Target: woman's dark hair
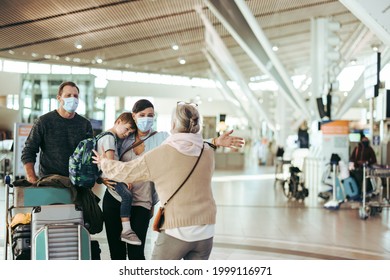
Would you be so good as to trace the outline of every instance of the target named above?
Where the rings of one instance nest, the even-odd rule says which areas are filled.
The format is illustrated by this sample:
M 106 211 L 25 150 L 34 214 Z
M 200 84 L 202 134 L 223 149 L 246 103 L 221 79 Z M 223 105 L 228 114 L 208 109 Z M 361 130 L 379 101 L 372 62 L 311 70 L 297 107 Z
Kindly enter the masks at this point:
M 153 104 L 148 100 L 144 99 L 139 99 L 133 106 L 132 111 L 133 113 L 137 113 L 146 109 L 147 108 L 154 108 Z

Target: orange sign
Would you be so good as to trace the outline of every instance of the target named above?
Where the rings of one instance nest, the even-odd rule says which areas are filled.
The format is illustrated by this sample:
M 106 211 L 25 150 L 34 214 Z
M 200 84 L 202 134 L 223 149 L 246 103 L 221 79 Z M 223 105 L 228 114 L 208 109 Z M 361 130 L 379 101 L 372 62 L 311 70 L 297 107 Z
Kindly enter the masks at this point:
M 32 124 L 26 124 L 28 125 L 23 125 L 19 126 L 19 130 L 18 132 L 19 136 L 28 136 L 32 128 Z
M 349 134 L 349 121 L 343 120 L 336 120 L 338 121 L 333 121 L 321 125 L 321 130 L 323 134 L 325 134 L 330 135 L 328 134 L 335 135 L 344 135 Z

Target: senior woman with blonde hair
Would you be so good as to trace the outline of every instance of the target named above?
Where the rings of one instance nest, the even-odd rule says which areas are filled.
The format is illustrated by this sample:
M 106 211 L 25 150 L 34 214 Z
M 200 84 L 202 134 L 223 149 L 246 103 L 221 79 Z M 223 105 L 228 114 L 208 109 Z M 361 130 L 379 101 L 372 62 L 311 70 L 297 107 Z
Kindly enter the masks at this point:
M 196 104 L 182 102 L 178 102 L 172 116 L 172 124 L 171 135 L 158 147 L 146 153 L 142 156 L 130 162 L 122 162 L 106 159 L 104 154 L 100 155 L 95 151 L 94 162 L 98 164 L 109 179 L 122 182 L 153 181 L 162 206 L 170 198 L 169 202 L 165 206 L 165 219 L 153 250 L 152 259 L 177 259 L 204 260 L 208 259 L 212 250 L 216 219 L 216 205 L 212 193 L 211 180 L 214 169 L 214 149 L 203 141 L 201 133 L 201 119 Z M 241 138 L 235 138 L 236 146 L 242 146 L 243 142 Z M 180 189 L 176 192 L 183 182 L 185 182 Z

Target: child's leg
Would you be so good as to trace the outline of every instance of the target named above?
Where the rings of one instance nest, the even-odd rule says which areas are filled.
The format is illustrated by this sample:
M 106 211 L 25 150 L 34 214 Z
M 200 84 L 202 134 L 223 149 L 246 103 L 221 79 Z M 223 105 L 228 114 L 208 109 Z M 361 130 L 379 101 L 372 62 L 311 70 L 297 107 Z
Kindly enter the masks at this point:
M 130 190 L 128 188 L 126 184 L 121 183 L 117 183 L 115 189 L 119 195 L 120 195 L 122 200 L 120 210 L 120 214 L 121 218 L 122 226 L 121 240 L 127 243 L 135 245 L 140 245 L 142 244 L 138 237 L 132 229 L 131 226 L 130 220 L 130 216 L 132 200 L 132 194 Z
M 120 195 L 122 200 L 121 203 L 120 210 L 120 214 L 122 225 L 122 233 L 126 232 L 131 230 L 130 219 L 131 212 L 132 194 L 128 189 L 126 184 L 122 183 L 117 183 L 115 187 L 116 192 Z

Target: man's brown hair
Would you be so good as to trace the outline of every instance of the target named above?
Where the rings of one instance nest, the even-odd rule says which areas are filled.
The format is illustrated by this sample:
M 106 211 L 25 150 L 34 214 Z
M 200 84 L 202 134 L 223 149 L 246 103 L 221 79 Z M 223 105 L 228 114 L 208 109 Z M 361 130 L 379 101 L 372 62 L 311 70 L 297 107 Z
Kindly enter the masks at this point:
M 68 81 L 61 83 L 61 85 L 59 87 L 58 92 L 58 96 L 61 96 L 62 94 L 63 89 L 65 86 L 69 86 L 77 88 L 78 93 L 79 93 L 79 89 L 77 85 L 73 82 L 69 81 Z

